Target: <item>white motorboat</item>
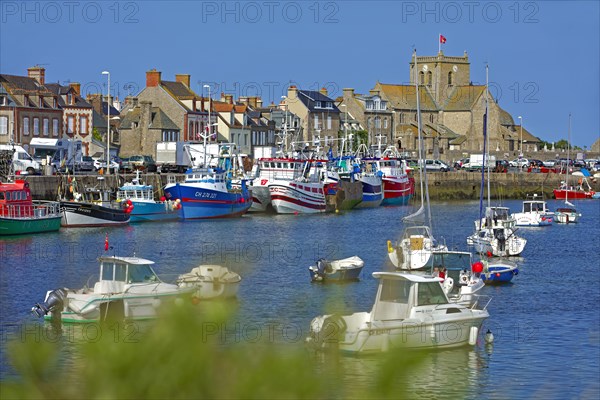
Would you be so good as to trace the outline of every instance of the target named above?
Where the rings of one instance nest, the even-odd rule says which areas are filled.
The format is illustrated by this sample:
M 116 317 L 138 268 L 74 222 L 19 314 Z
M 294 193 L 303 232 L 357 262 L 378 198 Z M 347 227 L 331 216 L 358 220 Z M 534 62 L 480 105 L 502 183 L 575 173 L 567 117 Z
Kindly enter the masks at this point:
M 223 266 L 217 265 L 201 265 L 194 268 L 188 273 L 180 275 L 177 281 L 179 287 L 183 289 L 191 289 L 193 292 L 193 300 L 222 299 L 236 297 L 241 280 L 240 275 Z
M 356 353 L 374 353 L 383 352 L 396 348 L 447 348 L 476 343 L 482 323 L 489 315 L 487 308 L 490 298 L 486 296 L 476 295 L 479 299 L 469 307 L 449 301 L 440 283 L 442 279 L 398 272 L 376 272 L 372 275 L 380 281 L 373 309 L 369 312 L 360 312 L 349 315 L 324 315 L 314 318 L 310 324 L 310 332 L 306 342 L 318 350 L 329 348 L 336 348 L 343 352 Z
M 87 284 L 82 289 L 74 290 L 66 288 L 55 289 L 47 292 L 44 302 L 36 304 L 32 309 L 32 313 L 50 320 L 77 323 L 83 323 L 115 319 L 134 320 L 156 318 L 158 307 L 166 301 L 183 295 L 193 300 L 231 297 L 236 295 L 241 277 L 224 267 L 219 266 L 205 265 L 194 268 L 188 273 L 179 276 L 175 284 L 163 282 L 153 270 L 154 262 L 143 258 L 108 256 L 99 258 L 99 280 L 92 284 Z
M 55 289 L 47 292 L 44 302 L 36 304 L 31 311 L 39 317 L 67 322 L 84 323 L 104 320 L 108 318 L 126 319 L 131 320 L 152 318 L 156 316 L 156 310 L 164 300 L 181 295 L 182 291 L 178 285 L 162 282 L 152 268 L 154 262 L 143 258 L 110 256 L 99 258 L 99 280 L 78 290 L 73 290 L 66 288 Z
M 524 201 L 522 207 L 522 212 L 513 214 L 517 226 L 548 226 L 552 224 L 553 220 L 553 213 L 548 208 L 546 203 L 541 196 L 535 194 L 527 199 L 529 200 Z
M 345 281 L 358 280 L 365 262 L 358 256 L 354 256 L 338 260 L 328 261 L 324 259 L 320 259 L 313 265 L 308 267 L 312 282 L 333 281 Z
M 555 213 L 555 218 L 558 223 L 566 223 L 564 224 L 572 223 L 576 223 L 578 219 L 581 215 L 574 207 L 559 207 Z

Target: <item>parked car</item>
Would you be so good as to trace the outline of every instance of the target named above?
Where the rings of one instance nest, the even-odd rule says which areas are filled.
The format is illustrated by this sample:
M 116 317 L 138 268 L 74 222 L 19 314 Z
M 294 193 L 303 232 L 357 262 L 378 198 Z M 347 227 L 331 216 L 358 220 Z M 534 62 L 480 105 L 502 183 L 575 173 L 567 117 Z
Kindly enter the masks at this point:
M 596 172 L 600 172 L 600 161 L 598 161 L 593 165 L 592 169 Z
M 431 171 L 446 172 L 450 170 L 450 167 L 442 161 L 438 160 L 425 159 L 425 168 L 427 171 Z
M 141 170 L 149 172 L 157 172 L 157 166 L 154 160 L 151 156 L 143 155 L 135 155 L 128 158 L 128 162 L 132 170 Z
M 94 169 L 94 161 L 92 157 L 90 156 L 82 156 L 82 160 L 77 163 L 76 164 L 76 169 L 77 169 L 81 171 L 93 171 Z
M 528 166 L 529 164 L 529 160 L 525 158 L 519 158 L 521 159 L 516 159 L 509 162 L 509 165 L 512 167 L 518 167 L 522 168 Z
M 554 159 L 550 159 L 543 162 L 544 166 L 547 167 L 551 168 L 555 166 L 557 162 L 558 161 Z

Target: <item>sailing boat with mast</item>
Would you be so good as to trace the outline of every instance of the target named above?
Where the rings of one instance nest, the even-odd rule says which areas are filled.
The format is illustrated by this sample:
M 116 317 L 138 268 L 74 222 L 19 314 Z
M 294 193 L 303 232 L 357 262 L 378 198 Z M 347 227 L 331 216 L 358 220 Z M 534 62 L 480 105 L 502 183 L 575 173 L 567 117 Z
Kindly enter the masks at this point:
M 479 218 L 475 223 L 476 229 L 473 235 L 467 238 L 467 245 L 473 245 L 476 251 L 481 254 L 491 254 L 494 256 L 515 256 L 520 254 L 523 250 L 526 244 L 527 240 L 516 235 L 516 230 L 514 227 L 514 220 L 508 224 L 505 220 L 499 222 L 499 216 L 496 211 L 497 207 L 491 207 L 490 190 L 489 143 L 489 138 L 487 134 L 487 125 L 489 109 L 488 104 L 489 83 L 488 74 L 488 68 L 486 65 L 485 113 L 483 120 L 483 135 L 484 133 L 483 150 L 484 156 L 481 174 Z M 487 205 L 485 215 L 483 217 L 483 198 L 486 167 L 488 176 L 487 183 Z
M 434 252 L 447 250 L 446 246 L 442 244 L 438 244 L 433 235 L 432 230 L 431 212 L 429 199 L 427 175 L 425 168 L 419 168 L 420 186 L 420 195 L 421 201 L 420 208 L 414 213 L 403 218 L 403 222 L 415 225 L 407 226 L 400 241 L 393 245 L 391 241 L 387 241 L 389 259 L 397 269 L 406 270 L 417 270 L 425 268 Z M 414 52 L 415 74 L 414 80 L 416 91 L 417 121 L 419 149 L 418 147 L 419 161 L 424 164 L 424 148 L 422 132 L 418 75 L 417 60 L 416 51 Z M 424 224 L 422 218 L 426 212 L 428 225 Z
M 569 114 L 569 125 L 567 147 L 566 179 L 565 180 L 559 189 L 554 190 L 555 199 L 560 199 L 564 198 L 565 202 L 565 207 L 558 208 L 555 214 L 556 221 L 559 223 L 575 223 L 582 214 L 578 214 L 573 204 L 568 201 L 569 195 L 571 193 L 571 198 L 575 198 L 576 190 L 569 186 L 570 152 L 571 128 L 571 114 Z

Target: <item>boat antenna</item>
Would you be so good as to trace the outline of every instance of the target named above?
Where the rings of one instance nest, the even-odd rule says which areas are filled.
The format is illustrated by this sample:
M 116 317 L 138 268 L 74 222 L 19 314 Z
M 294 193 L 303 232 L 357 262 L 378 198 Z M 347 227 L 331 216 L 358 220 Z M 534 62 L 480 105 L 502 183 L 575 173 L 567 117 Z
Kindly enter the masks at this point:
M 571 113 L 569 113 L 568 139 L 567 142 L 567 153 L 566 178 L 565 183 L 566 187 L 565 194 L 565 204 L 570 206 L 573 207 L 574 205 L 568 201 L 569 182 L 568 181 L 569 174 L 570 160 L 570 151 L 571 129 Z

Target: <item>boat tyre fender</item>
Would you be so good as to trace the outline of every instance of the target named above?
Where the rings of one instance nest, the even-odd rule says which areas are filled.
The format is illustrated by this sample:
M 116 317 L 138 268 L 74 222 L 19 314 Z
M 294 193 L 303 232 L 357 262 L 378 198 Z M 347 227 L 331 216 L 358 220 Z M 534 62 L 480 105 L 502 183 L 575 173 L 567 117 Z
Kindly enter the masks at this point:
M 124 209 L 125 213 L 130 214 L 133 210 L 134 206 L 131 200 L 130 199 L 126 199 L 128 200 L 123 201 L 122 205 Z
M 340 339 L 345 333 L 347 326 L 342 316 L 335 314 L 330 316 L 325 319 L 321 328 L 317 336 L 317 344 L 318 348 L 337 348 Z

